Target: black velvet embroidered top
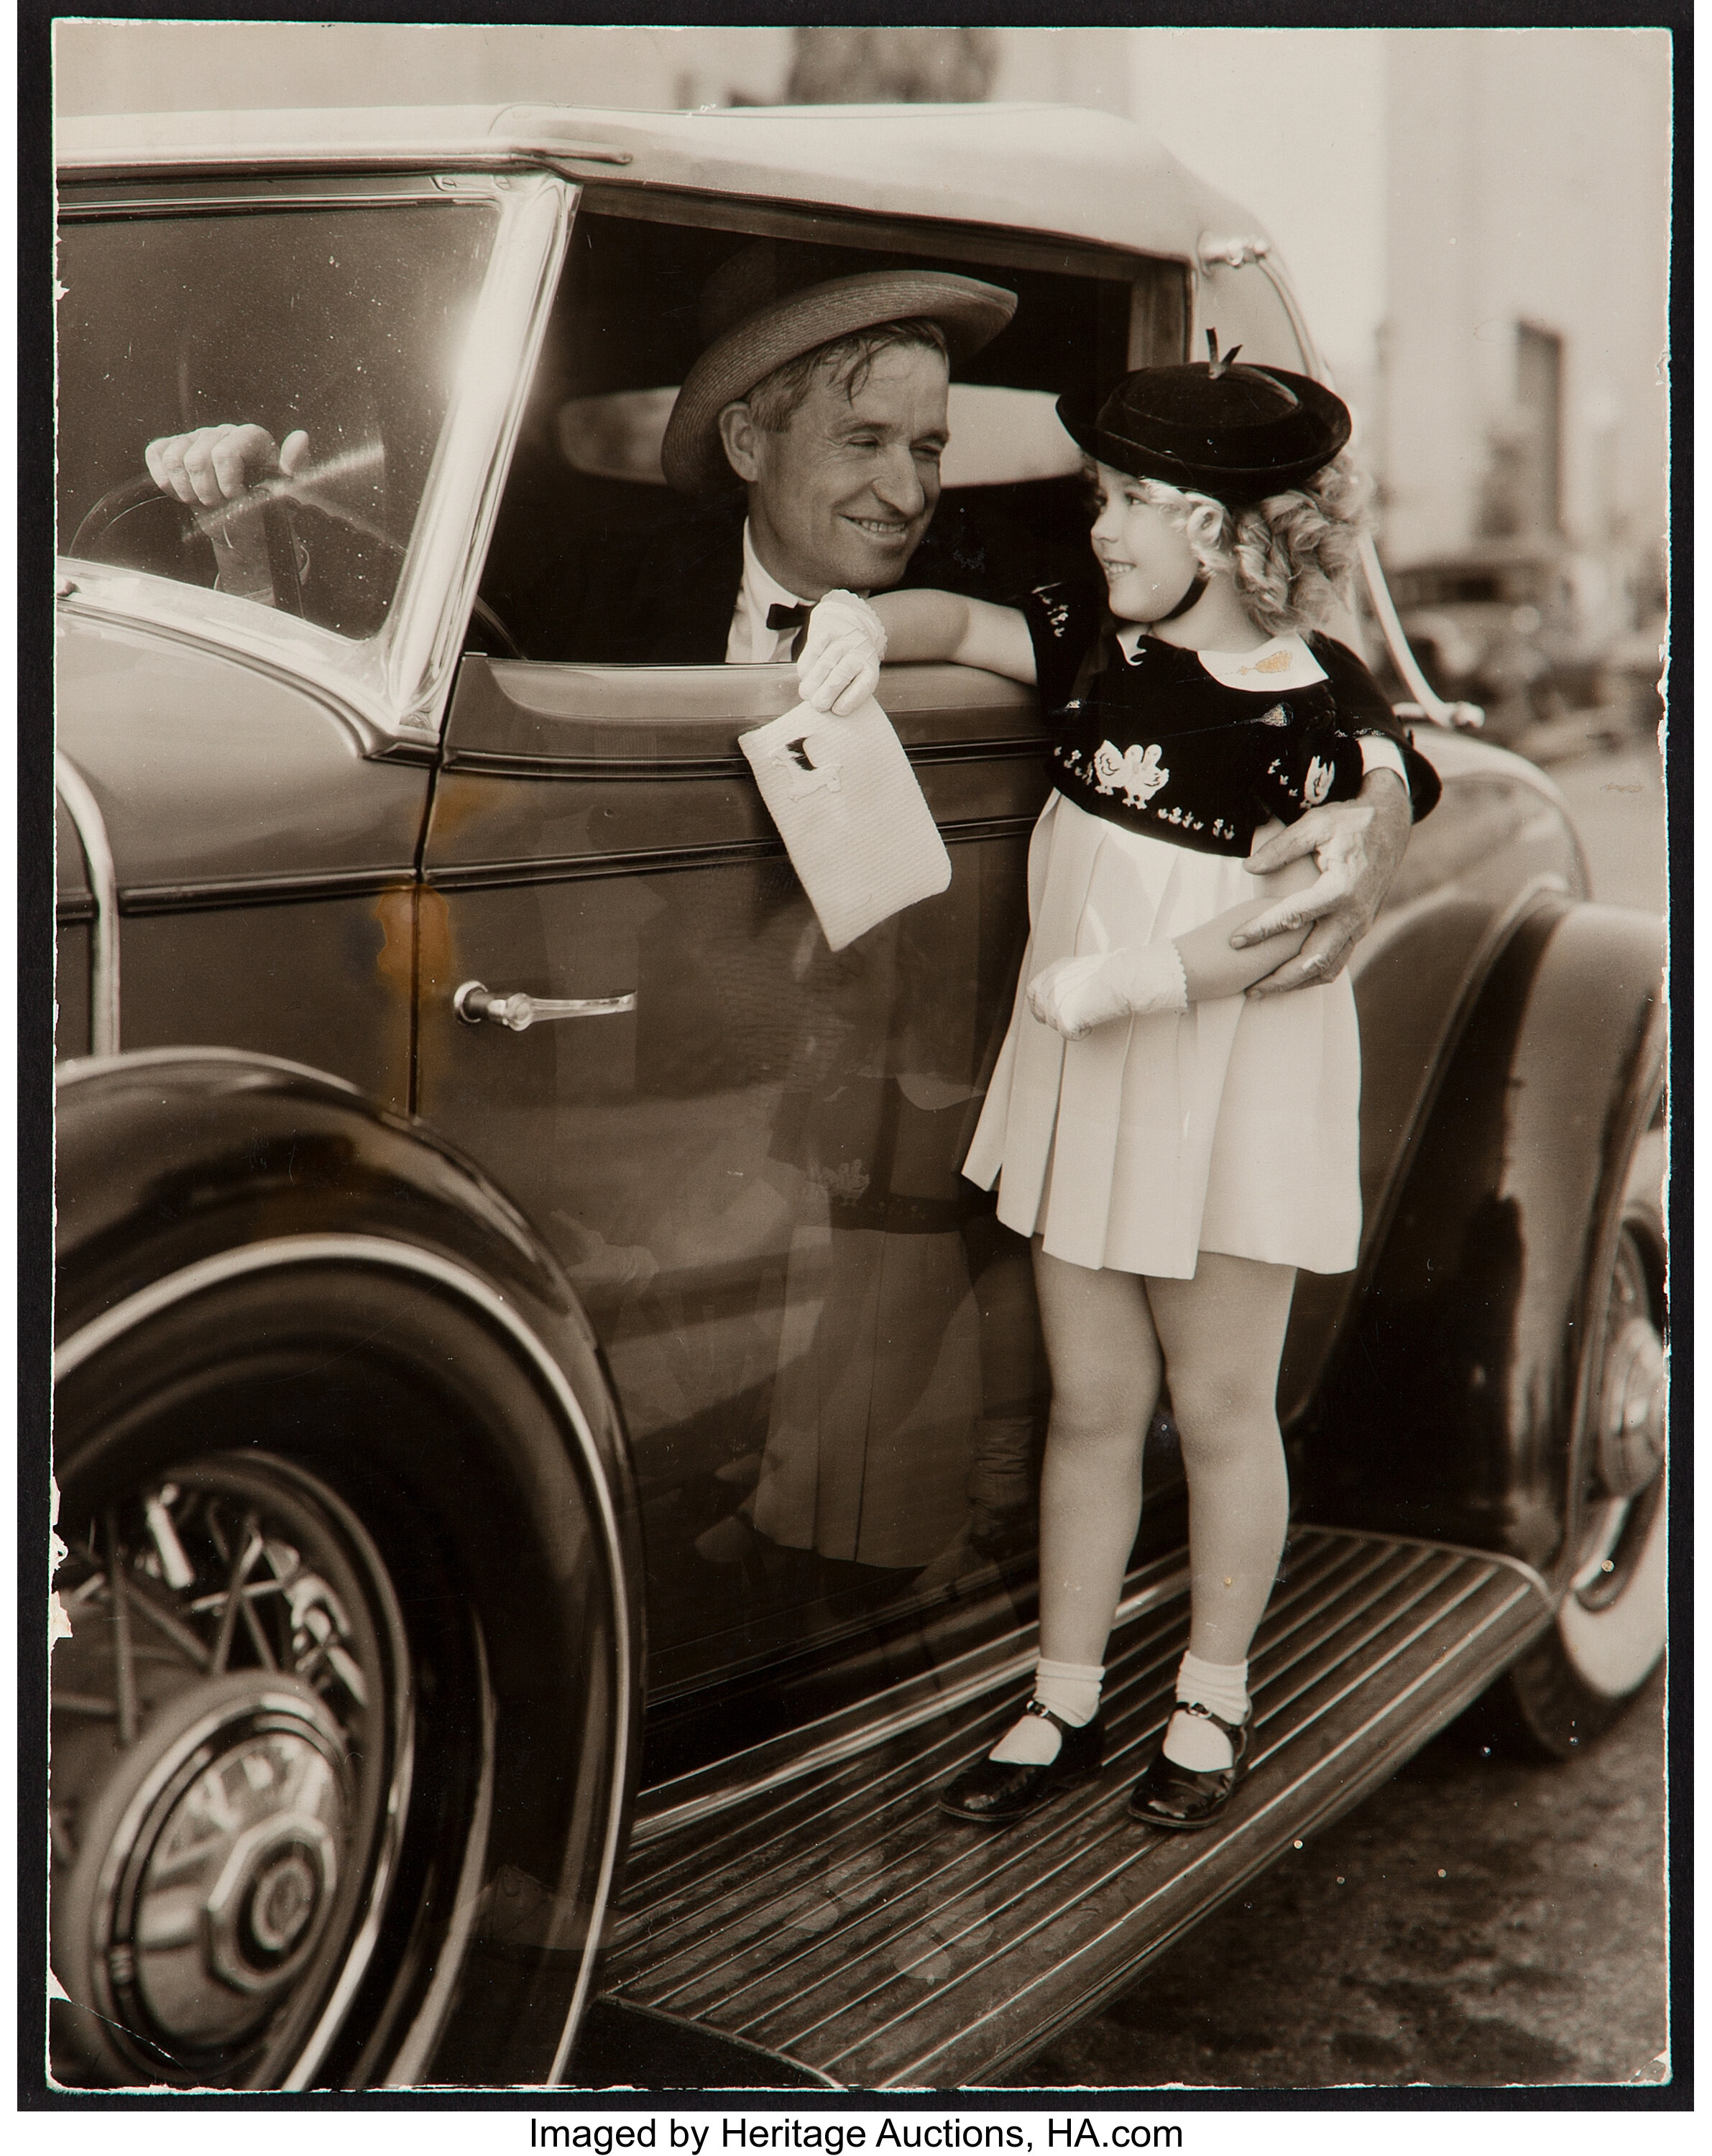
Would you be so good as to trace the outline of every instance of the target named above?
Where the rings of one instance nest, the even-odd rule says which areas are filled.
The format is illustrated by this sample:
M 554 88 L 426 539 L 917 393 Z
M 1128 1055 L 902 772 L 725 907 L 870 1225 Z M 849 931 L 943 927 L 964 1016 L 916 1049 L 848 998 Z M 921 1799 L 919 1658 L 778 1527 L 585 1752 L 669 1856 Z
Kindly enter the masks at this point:
M 1373 676 L 1348 648 L 1323 635 L 1278 637 L 1248 653 L 1196 653 L 1112 621 L 1100 594 L 1082 585 L 1060 584 L 1033 590 L 1021 603 L 1033 642 L 1043 711 L 1053 736 L 1052 775 L 1057 789 L 1082 808 L 1125 828 L 1202 852 L 1246 858 L 1258 829 L 1274 817 L 1288 824 L 1320 802 L 1353 800 L 1365 777 L 1360 737 L 1380 735 L 1402 749 L 1416 820 L 1437 801 L 1437 776 L 1407 742 Z

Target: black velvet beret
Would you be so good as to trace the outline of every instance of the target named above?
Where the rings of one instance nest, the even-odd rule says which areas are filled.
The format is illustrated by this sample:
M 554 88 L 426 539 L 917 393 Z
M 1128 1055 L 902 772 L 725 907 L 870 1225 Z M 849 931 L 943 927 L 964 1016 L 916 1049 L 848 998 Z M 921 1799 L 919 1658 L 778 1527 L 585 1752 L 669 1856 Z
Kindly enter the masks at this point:
M 1297 485 L 1330 462 L 1349 439 L 1352 423 L 1347 408 L 1332 391 L 1306 376 L 1278 369 L 1233 364 L 1237 347 L 1220 360 L 1138 370 L 1123 377 L 1095 412 L 1069 397 L 1058 399 L 1059 418 L 1085 454 L 1120 471 L 1203 493 L 1231 506 L 1244 506 Z

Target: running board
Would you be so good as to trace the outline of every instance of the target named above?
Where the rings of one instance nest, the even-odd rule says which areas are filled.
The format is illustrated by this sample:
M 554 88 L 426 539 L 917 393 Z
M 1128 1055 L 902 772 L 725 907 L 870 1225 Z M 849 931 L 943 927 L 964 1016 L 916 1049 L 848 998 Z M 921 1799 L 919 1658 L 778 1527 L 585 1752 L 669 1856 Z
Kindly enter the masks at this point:
M 1295 1535 L 1251 1661 L 1258 1709 L 1252 1768 L 1221 1826 L 1194 1836 L 1156 1834 L 1129 1820 L 1123 1799 L 1163 1727 L 1187 1626 L 1186 1582 L 1173 1565 L 1170 1594 L 1146 1596 L 1108 1647 L 1107 1769 L 1010 1830 L 966 1826 L 935 1810 L 932 1791 L 991 1743 L 1016 1710 L 1017 1687 L 970 1689 L 932 1718 L 906 1713 L 878 1743 L 857 1752 L 833 1744 L 812 1774 L 783 1781 L 769 1767 L 719 1804 L 666 1805 L 656 1830 L 634 1848 L 603 1974 L 613 2000 L 666 2013 L 793 2061 L 845 2088 L 962 2088 L 994 2080 L 1133 1982 L 1140 1969 L 1290 1845 L 1355 1804 L 1479 1693 L 1550 1620 L 1552 1605 L 1536 1573 L 1503 1558 L 1388 1537 L 1308 1527 Z

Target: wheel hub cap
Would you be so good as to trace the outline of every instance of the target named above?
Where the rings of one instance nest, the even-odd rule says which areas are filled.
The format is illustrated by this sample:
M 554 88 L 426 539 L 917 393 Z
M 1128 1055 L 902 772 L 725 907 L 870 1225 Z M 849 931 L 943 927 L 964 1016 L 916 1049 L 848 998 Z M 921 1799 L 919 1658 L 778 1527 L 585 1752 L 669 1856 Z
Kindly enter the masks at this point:
M 257 2031 L 308 1965 L 327 1934 L 341 1876 L 341 1855 L 350 1830 L 350 1799 L 340 1732 L 315 1696 L 258 1672 L 252 1697 L 227 1700 L 161 1749 L 113 1847 L 105 1958 L 116 2001 L 179 2052 L 231 2045 Z
M 238 1991 L 259 1994 L 277 1990 L 288 1982 L 313 1947 L 337 1876 L 338 1810 L 336 1787 L 326 1762 L 301 1741 L 275 1738 L 266 1745 L 246 1747 L 237 1763 L 244 1781 L 260 1768 L 265 1795 L 278 1804 L 230 1840 L 229 1852 L 203 1906 L 203 1918 L 208 1966 Z
M 1662 1470 L 1665 1457 L 1664 1352 L 1658 1332 L 1646 1319 L 1632 1316 L 1624 1322 L 1607 1349 L 1601 1388 L 1596 1471 L 1601 1490 L 1611 1497 L 1630 1497 L 1648 1486 Z

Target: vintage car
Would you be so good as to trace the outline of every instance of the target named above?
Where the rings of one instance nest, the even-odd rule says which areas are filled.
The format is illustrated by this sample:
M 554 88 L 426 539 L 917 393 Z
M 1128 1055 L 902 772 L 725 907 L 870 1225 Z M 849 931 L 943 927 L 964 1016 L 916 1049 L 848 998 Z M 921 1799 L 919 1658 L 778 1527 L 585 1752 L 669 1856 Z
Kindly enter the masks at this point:
M 1470 698 L 1483 708 L 1484 737 L 1510 747 L 1524 741 L 1530 726 L 1564 717 L 1570 711 L 1612 703 L 1607 724 L 1619 732 L 1629 713 L 1611 694 L 1609 654 L 1617 642 L 1607 618 L 1602 634 L 1590 632 L 1587 608 L 1577 598 L 1577 587 L 1596 567 L 1559 538 L 1478 541 L 1457 554 L 1387 568 L 1387 583 L 1409 644 L 1433 689 L 1442 696 Z M 1642 720 L 1650 733 L 1658 723 L 1655 696 L 1652 716 Z M 1651 639 L 1655 669 L 1657 639 Z
M 951 852 L 949 888 L 831 953 L 766 817 L 738 737 L 796 701 L 791 667 L 614 663 L 601 578 L 639 544 L 668 562 L 686 506 L 661 484 L 656 448 L 711 271 L 756 238 L 964 270 L 1019 294 L 1015 319 L 955 383 L 941 519 L 970 560 L 1086 543 L 1052 393 L 1221 340 L 1293 369 L 1319 364 L 1262 228 L 1118 119 L 1046 107 L 645 113 L 512 108 L 157 116 L 59 130 L 57 1589 L 51 1728 L 53 2076 L 60 2085 L 302 2089 L 459 2084 L 957 2088 L 1010 2073 L 1302 1835 L 1327 1825 L 1474 1700 L 1560 1754 L 1591 1740 L 1655 1667 L 1664 1628 L 1660 924 L 1595 903 L 1560 796 L 1536 768 L 1445 723 L 1416 732 L 1444 784 L 1354 966 L 1365 1047 L 1365 1250 L 1357 1274 L 1299 1282 L 1281 1388 L 1296 1507 L 1283 1573 L 1259 1640 L 1258 1764 L 1219 1830 L 1180 1844 L 1127 1821 L 1122 1794 L 1160 1727 L 1187 1613 L 1183 1481 L 1169 1416 L 1152 1429 L 1145 1518 L 1111 1652 L 1112 1763 L 1025 1831 L 984 1834 L 937 1813 L 928 1794 L 1012 1713 L 1035 1637 L 1034 1490 L 1047 1392 L 1026 1248 L 958 1171 L 1007 1014 L 1026 927 L 1025 850 L 1048 781 L 1033 692 L 949 665 L 888 668 L 880 689 Z M 311 435 L 310 463 L 256 496 L 274 572 L 266 599 L 218 588 L 208 536 L 144 474 L 152 438 L 239 419 Z M 1350 639 L 1385 637 L 1420 709 L 1440 720 L 1373 566 Z

